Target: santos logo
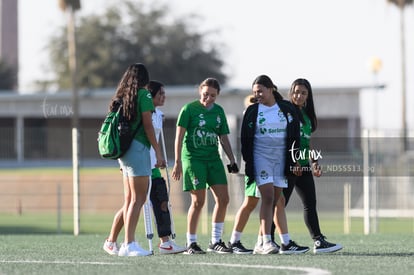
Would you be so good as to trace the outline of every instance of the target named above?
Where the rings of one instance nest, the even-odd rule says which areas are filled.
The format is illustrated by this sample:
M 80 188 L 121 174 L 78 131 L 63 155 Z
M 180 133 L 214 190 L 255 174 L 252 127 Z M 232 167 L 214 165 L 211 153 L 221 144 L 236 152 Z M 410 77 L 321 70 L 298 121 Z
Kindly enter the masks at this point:
M 294 141 L 290 150 L 289 150 L 291 154 L 291 157 L 294 163 L 299 160 L 308 160 L 310 159 L 315 161 L 319 159 L 322 159 L 321 150 L 300 150 L 299 148 L 295 148 L 295 141 Z

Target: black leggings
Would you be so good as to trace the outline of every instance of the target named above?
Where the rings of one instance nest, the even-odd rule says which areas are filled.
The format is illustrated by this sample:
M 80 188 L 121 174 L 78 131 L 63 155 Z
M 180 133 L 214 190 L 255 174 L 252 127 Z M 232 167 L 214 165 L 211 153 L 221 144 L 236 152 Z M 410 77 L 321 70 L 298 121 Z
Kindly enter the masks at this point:
M 315 184 L 312 173 L 309 167 L 309 170 L 303 172 L 302 176 L 298 177 L 294 176 L 288 178 L 288 188 L 283 189 L 283 193 L 286 201 L 285 203 L 286 207 L 289 201 L 294 187 L 302 202 L 303 208 L 304 221 L 307 227 L 312 238 L 315 239 L 321 235 L 316 205 L 317 203 L 316 197 Z
M 151 192 L 150 193 L 150 198 L 156 221 L 157 230 L 159 238 L 171 235 L 171 220 L 169 211 L 166 205 L 166 210 L 162 210 L 161 205 L 164 202 L 168 203 L 168 196 L 166 184 L 165 180 L 162 178 L 156 178 L 152 180 Z
M 302 176 L 299 177 L 295 176 L 288 176 L 288 188 L 283 188 L 283 194 L 285 198 L 285 206 L 287 206 L 289 200 L 294 188 L 295 188 L 302 202 L 303 208 L 303 214 L 305 223 L 308 229 L 311 236 L 314 240 L 318 238 L 321 234 L 316 206 L 316 197 L 315 184 L 312 173 L 309 167 L 309 170 L 303 172 Z M 272 239 L 274 242 L 275 225 L 273 222 L 271 230 Z

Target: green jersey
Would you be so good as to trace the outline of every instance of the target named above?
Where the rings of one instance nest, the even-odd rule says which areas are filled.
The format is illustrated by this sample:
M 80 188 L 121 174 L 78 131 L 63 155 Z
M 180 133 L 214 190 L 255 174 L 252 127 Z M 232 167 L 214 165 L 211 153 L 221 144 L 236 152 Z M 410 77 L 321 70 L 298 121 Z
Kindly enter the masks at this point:
M 223 108 L 215 103 L 210 109 L 205 108 L 199 101 L 194 101 L 183 106 L 178 118 L 177 125 L 186 129 L 183 142 L 182 153 L 182 158 L 186 159 L 215 160 L 220 158 L 218 148 L 218 142 L 219 136 L 229 134 L 229 130 L 225 114 Z
M 142 88 L 138 90 L 137 95 L 137 103 L 136 101 L 137 114 L 136 119 L 134 123 L 132 128 L 135 129 L 137 126 L 142 120 L 142 113 L 145 112 L 150 111 L 154 111 L 155 109 L 152 99 L 152 97 L 148 90 Z M 135 134 L 135 139 L 143 144 L 149 148 L 151 146 L 149 141 L 144 130 L 144 127 L 141 125 L 137 132 L 136 136 Z
M 300 122 L 300 151 L 305 153 L 302 155 L 307 157 L 299 159 L 299 164 L 302 166 L 309 164 L 309 159 L 308 159 L 310 147 L 310 141 L 312 130 L 311 122 L 305 111 L 303 109 L 301 110 L 304 121 L 304 123 Z

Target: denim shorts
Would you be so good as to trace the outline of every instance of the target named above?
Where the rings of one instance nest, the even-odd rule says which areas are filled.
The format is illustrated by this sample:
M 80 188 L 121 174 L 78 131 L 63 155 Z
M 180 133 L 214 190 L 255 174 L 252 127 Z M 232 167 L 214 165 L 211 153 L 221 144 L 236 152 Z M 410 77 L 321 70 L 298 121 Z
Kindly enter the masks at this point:
M 130 177 L 141 176 L 150 176 L 152 172 L 151 171 L 151 165 L 149 149 L 148 147 L 138 141 L 134 139 L 131 144 L 130 148 L 128 150 L 125 155 L 118 159 L 121 168 L 124 176 Z

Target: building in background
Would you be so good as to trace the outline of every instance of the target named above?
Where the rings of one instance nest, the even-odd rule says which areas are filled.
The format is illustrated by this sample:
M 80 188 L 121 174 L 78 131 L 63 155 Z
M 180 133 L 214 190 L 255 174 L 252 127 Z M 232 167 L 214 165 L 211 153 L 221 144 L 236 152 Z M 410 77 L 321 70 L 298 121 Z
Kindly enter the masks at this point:
M 16 161 L 19 165 L 32 160 L 71 160 L 70 123 L 73 113 L 70 91 L 62 91 L 54 94 L 41 93 L 35 94 L 26 94 L 4 93 L 0 94 L 0 160 Z M 318 113 L 319 125 L 315 140 L 315 146 L 325 151 L 346 152 L 360 151 L 360 144 L 355 143 L 355 137 L 360 137 L 361 133 L 359 102 L 359 93 L 362 87 L 314 87 L 315 101 Z M 108 109 L 110 100 L 113 95 L 115 88 L 80 91 L 79 105 L 80 109 L 81 155 L 82 160 L 100 161 L 96 145 L 96 140 L 99 129 Z M 183 104 L 198 99 L 197 88 L 191 86 L 171 86 L 167 88 L 168 104 L 162 108 L 166 118 L 165 129 L 168 156 L 173 157 L 173 146 L 175 134 L 175 125 L 178 114 Z M 218 102 L 226 112 L 230 129 L 230 140 L 234 147 L 235 152 L 240 152 L 239 132 L 244 106 L 244 99 L 251 91 L 247 88 L 243 90 L 227 87 L 223 87 Z M 285 88 L 280 91 L 286 94 L 289 88 Z

